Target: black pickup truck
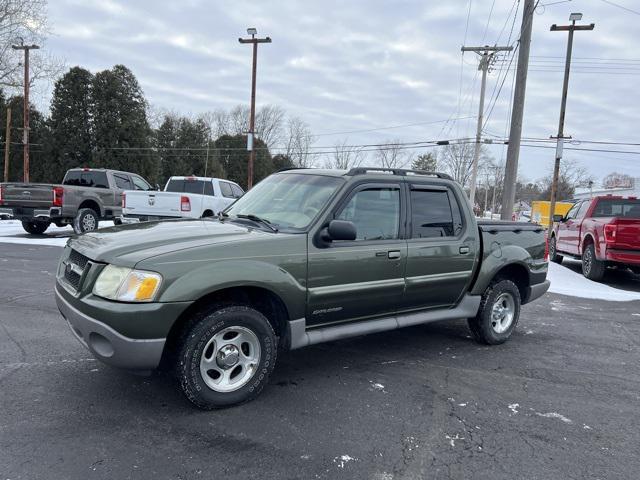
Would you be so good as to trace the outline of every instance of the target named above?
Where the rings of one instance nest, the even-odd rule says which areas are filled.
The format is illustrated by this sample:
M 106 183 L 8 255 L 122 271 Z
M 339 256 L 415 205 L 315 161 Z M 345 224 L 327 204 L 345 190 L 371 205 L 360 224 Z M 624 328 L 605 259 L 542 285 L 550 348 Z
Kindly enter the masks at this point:
M 33 234 L 43 234 L 52 223 L 58 226 L 72 225 L 74 230 L 78 234 L 96 230 L 100 220 L 113 220 L 117 224 L 121 213 L 122 193 L 126 190 L 152 190 L 151 184 L 136 174 L 120 171 L 103 169 L 76 168 L 68 170 L 61 184 L 13 183 L 0 183 L 0 218 L 20 220 L 26 232 Z

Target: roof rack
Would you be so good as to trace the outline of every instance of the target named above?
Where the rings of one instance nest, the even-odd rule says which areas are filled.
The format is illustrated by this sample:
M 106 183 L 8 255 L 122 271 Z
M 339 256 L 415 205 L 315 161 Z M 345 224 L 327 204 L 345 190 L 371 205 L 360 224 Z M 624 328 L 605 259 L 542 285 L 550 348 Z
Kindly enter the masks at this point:
M 444 173 L 419 170 L 404 169 L 373 167 L 356 167 L 349 170 L 346 175 L 350 176 L 359 175 L 363 175 L 370 172 L 383 172 L 401 176 L 416 175 L 430 176 L 448 180 L 454 180 L 450 175 Z

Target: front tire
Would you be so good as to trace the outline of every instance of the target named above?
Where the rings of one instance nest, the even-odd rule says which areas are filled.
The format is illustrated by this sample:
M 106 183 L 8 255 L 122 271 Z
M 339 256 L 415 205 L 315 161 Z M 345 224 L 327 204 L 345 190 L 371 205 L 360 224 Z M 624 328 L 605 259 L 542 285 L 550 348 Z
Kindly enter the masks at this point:
M 583 252 L 582 259 L 582 271 L 584 276 L 589 279 L 595 281 L 599 281 L 603 278 L 606 268 L 605 262 L 599 261 L 596 257 L 594 244 L 589 244 Z
M 207 410 L 222 408 L 247 402 L 257 397 L 267 383 L 275 365 L 277 352 L 277 338 L 267 318 L 256 310 L 247 306 L 223 306 L 217 305 L 195 316 L 183 334 L 176 367 L 176 372 L 181 389 L 187 398 L 197 407 Z
M 48 229 L 50 222 L 43 221 L 39 221 L 33 220 L 35 221 L 22 221 L 22 226 L 25 231 L 30 234 L 35 235 L 40 235 L 44 233 Z
M 510 280 L 502 280 L 498 279 L 491 283 L 482 296 L 480 307 L 476 317 L 468 319 L 468 325 L 475 339 L 480 343 L 491 345 L 501 344 L 508 340 L 515 329 L 519 318 L 521 299 L 518 287 Z
M 563 256 L 558 254 L 556 237 L 552 236 L 550 241 L 549 242 L 549 258 L 552 262 L 556 263 L 561 264 L 563 260 Z
M 73 229 L 76 234 L 82 234 L 94 231 L 98 229 L 99 223 L 99 215 L 93 209 L 89 208 L 83 208 L 78 211 L 74 219 L 73 224 Z

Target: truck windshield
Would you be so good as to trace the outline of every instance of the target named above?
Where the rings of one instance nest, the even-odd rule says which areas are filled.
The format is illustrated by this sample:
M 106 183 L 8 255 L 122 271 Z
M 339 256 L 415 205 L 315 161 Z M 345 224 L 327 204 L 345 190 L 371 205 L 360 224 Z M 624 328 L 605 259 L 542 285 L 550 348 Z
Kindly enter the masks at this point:
M 595 217 L 611 217 L 632 218 L 636 218 L 640 219 L 640 200 L 634 199 L 600 199 L 597 204 L 594 212 L 592 216 Z
M 239 215 L 254 215 L 260 217 L 281 228 L 302 229 L 308 226 L 336 191 L 345 182 L 341 178 L 318 175 L 300 174 L 274 174 L 263 180 L 225 211 L 232 217 Z

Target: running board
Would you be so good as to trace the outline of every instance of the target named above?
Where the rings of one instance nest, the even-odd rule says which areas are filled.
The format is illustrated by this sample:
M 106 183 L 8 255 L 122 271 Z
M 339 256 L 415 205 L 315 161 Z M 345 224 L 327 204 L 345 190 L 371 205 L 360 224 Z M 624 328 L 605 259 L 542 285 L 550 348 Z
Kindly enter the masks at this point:
M 419 324 L 424 324 L 436 321 L 470 318 L 476 315 L 480 305 L 481 297 L 477 296 L 466 295 L 455 308 L 433 310 L 401 314 L 372 320 L 343 324 L 308 330 L 306 328 L 306 318 L 289 321 L 290 350 L 310 345 L 333 341 L 367 334 L 387 331 Z

